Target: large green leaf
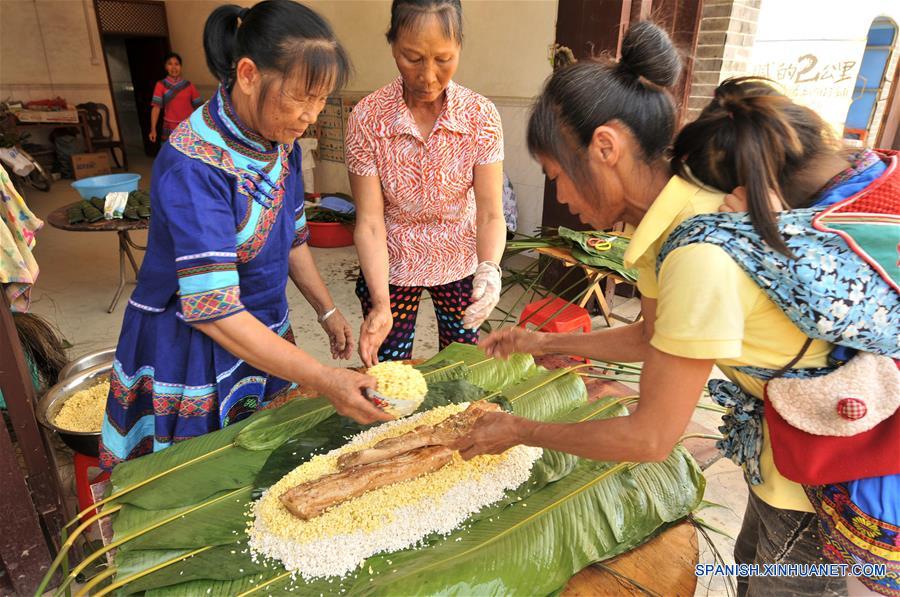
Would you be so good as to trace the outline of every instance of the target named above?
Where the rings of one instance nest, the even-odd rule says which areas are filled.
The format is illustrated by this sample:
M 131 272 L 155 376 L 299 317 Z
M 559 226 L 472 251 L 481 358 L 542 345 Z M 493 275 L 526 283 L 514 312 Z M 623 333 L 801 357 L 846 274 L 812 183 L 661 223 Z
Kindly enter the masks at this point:
M 254 582 L 257 576 L 246 576 L 233 581 L 215 581 L 203 580 L 188 582 L 181 584 L 148 590 L 144 593 L 145 597 L 234 597 L 257 586 Z M 271 594 L 263 590 L 259 596 Z
M 183 560 L 129 583 L 124 589 L 123 593 L 132 594 L 150 589 L 176 585 L 196 580 L 219 581 L 230 581 L 257 574 L 267 578 L 273 575 L 273 566 L 262 562 L 256 563 L 249 556 L 249 549 L 245 541 L 212 547 Z M 154 564 L 179 558 L 190 552 L 186 550 L 177 551 L 141 550 L 136 552 L 126 552 L 121 563 L 117 560 L 119 578 L 147 568 Z M 150 559 L 144 554 L 151 554 Z M 122 568 L 123 563 L 127 568 Z
M 422 365 L 427 368 L 437 365 L 447 367 L 453 364 L 464 364 L 468 370 L 465 378 L 470 382 L 490 392 L 497 391 L 526 377 L 534 367 L 534 360 L 531 355 L 519 354 L 512 355 L 507 361 L 487 357 L 478 347 L 454 342 Z
M 635 282 L 637 278 L 637 270 L 624 267 L 624 255 L 630 241 L 624 237 L 599 231 L 576 231 L 560 226 L 558 230 L 560 237 L 568 241 L 572 249 L 572 254 L 578 261 L 593 266 L 612 270 L 628 280 Z M 591 246 L 589 242 L 593 237 L 610 243 L 609 248 L 599 249 Z
M 254 576 L 245 575 L 259 570 L 243 552 L 244 514 L 249 508 L 250 486 L 233 495 L 223 491 L 187 507 L 163 510 L 145 510 L 126 504 L 115 521 L 116 538 L 170 520 L 120 548 L 118 579 L 173 561 L 125 588 L 128 592 L 153 587 L 146 595 L 233 595 L 267 583 L 270 589 L 259 594 L 279 594 L 291 587 L 304 594 L 334 594 L 338 592 L 406 594 L 425 593 L 548 593 L 560 588 L 572 574 L 592 561 L 609 557 L 639 544 L 661 526 L 684 515 L 700 500 L 703 480 L 690 457 L 679 448 L 666 462 L 636 466 L 587 462 L 563 453 L 547 451 L 535 466 L 529 481 L 472 517 L 450 537 L 427 537 L 423 548 L 372 557 L 354 573 L 339 581 L 306 583 L 279 578 L 284 569 L 271 562 Z M 619 399 L 605 399 L 588 405 L 581 378 L 567 371 L 545 371 L 528 364 L 484 360 L 478 349 L 450 347 L 450 356 L 473 363 L 461 370 L 473 378 L 480 367 L 489 372 L 477 380 L 485 386 L 503 388 L 502 401 L 518 413 L 535 419 L 571 422 L 627 414 Z M 272 444 L 296 422 L 297 414 L 277 411 L 248 432 L 247 441 L 267 455 Z M 465 400 L 482 393 L 463 381 L 431 383 L 428 407 Z M 293 437 L 317 436 L 320 442 L 343 442 L 325 431 L 336 416 L 292 433 Z M 228 462 L 214 457 L 191 467 L 213 479 Z M 204 549 L 189 559 L 178 560 L 183 549 Z M 272 425 L 280 425 L 278 432 L 268 432 Z M 297 466 L 286 461 L 279 466 Z
M 324 399 L 294 400 L 277 409 L 257 413 L 245 420 L 221 430 L 180 443 L 159 452 L 120 464 L 113 472 L 114 491 L 119 491 L 155 475 L 164 475 L 151 483 L 137 488 L 116 499 L 115 503 L 131 504 L 147 509 L 168 509 L 197 503 L 216 493 L 249 485 L 271 451 L 289 437 L 314 426 L 334 411 Z
M 504 390 L 501 395 L 508 401 L 513 413 L 534 420 L 549 420 L 562 415 L 586 403 L 587 399 L 587 390 L 580 376 L 565 369 L 547 370 L 541 369 L 538 373 L 515 385 Z
M 573 472 L 522 501 L 511 505 L 498 516 L 481 520 L 452 534 L 434 545 L 372 557 L 355 573 L 330 586 L 332 592 L 345 591 L 350 594 L 426 595 L 528 595 L 552 593 L 564 586 L 571 576 L 589 564 L 617 555 L 640 544 L 661 527 L 688 514 L 701 501 L 704 484 L 702 475 L 691 457 L 678 447 L 666 461 L 638 466 L 581 461 Z M 292 585 L 301 593 L 314 593 L 323 586 L 319 583 L 306 584 L 283 578 L 269 581 L 270 589 L 265 594 L 284 594 Z M 666 488 L 666 494 L 648 494 L 645 489 L 649 484 Z
M 248 486 L 270 455 L 270 451 L 250 450 L 236 447 L 212 456 L 203 466 L 191 466 L 161 478 L 155 482 L 126 495 L 119 501 L 145 509 L 163 509 L 198 503 L 217 493 Z
M 460 379 L 464 379 L 470 374 L 467 365 L 461 361 L 454 362 L 443 360 L 432 361 L 415 366 L 423 375 L 428 383 Z
M 243 552 L 244 548 L 227 545 L 213 548 L 203 554 L 171 565 L 128 585 L 128 592 L 136 592 L 146 587 L 157 587 L 199 579 L 233 580 L 249 572 L 248 558 Z M 472 524 L 483 519 L 501 515 L 509 504 L 520 502 L 549 484 L 569 474 L 579 462 L 578 457 L 555 451 L 545 450 L 542 458 L 535 463 L 530 479 L 517 489 L 509 491 L 502 500 L 483 509 L 468 519 L 467 524 Z M 172 551 L 138 550 L 128 551 L 116 558 L 120 571 L 117 578 L 121 579 L 163 561 L 182 555 L 184 551 Z M 619 404 L 620 399 L 605 399 L 581 407 L 557 419 L 561 422 L 575 422 L 624 415 L 629 411 Z M 270 562 L 265 570 L 267 574 L 259 580 L 271 578 L 279 567 Z M 426 538 L 426 544 L 435 544 L 443 540 L 442 536 Z M 232 530 L 242 532 L 240 525 L 234 524 Z M 303 589 L 313 590 L 313 584 L 308 584 Z M 440 384 L 447 387 L 453 384 Z M 119 562 L 119 557 L 126 558 Z
M 114 522 L 114 528 L 117 539 L 140 530 L 154 528 L 123 544 L 119 550 L 158 549 L 190 549 L 212 545 L 221 545 L 233 542 L 242 530 L 246 520 L 246 514 L 250 509 L 252 487 L 217 494 L 198 504 L 187 507 L 165 510 L 145 510 L 128 505 L 122 509 Z
M 334 410 L 330 403 L 324 398 L 294 400 L 277 409 L 271 410 L 271 417 L 250 418 L 250 422 L 235 438 L 235 445 L 250 450 L 273 450 L 290 437 L 314 426 L 333 414 Z
M 251 419 L 244 420 L 216 431 L 174 445 L 162 451 L 147 455 L 137 459 L 126 461 L 115 467 L 110 477 L 112 491 L 117 492 L 127 487 L 144 480 L 154 475 L 168 471 L 177 466 L 211 454 L 218 450 L 228 450 L 233 444 L 234 438 Z

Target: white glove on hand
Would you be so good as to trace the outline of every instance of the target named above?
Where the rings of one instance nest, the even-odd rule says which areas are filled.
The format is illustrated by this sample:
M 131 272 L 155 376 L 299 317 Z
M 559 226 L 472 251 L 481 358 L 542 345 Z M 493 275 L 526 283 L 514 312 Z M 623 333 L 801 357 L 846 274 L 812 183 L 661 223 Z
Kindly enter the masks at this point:
M 472 302 L 464 313 L 463 326 L 468 329 L 477 329 L 488 317 L 500 300 L 501 280 L 501 269 L 499 265 L 490 261 L 484 261 L 479 264 L 474 275 L 471 298 Z

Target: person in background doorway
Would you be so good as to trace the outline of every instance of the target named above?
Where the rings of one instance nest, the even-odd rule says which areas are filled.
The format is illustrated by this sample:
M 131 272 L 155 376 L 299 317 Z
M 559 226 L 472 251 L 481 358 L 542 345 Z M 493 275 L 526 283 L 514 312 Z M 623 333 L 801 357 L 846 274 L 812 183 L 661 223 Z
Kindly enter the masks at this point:
M 150 141 L 155 143 L 158 137 L 157 132 L 160 114 L 163 118 L 161 142 L 165 142 L 174 130 L 183 120 L 187 119 L 194 110 L 202 104 L 202 100 L 195 86 L 189 81 L 182 78 L 182 60 L 180 55 L 173 52 L 166 55 L 165 63 L 166 77 L 156 83 L 152 99 Z
M 501 279 L 499 263 L 504 247 L 506 233 L 502 206 L 503 184 L 503 139 L 500 118 L 495 106 L 484 97 L 451 81 L 458 65 L 462 40 L 462 8 L 459 0 L 393 0 L 388 38 L 400 76 L 358 103 L 350 115 L 346 143 L 346 160 L 357 211 L 355 239 L 361 265 L 357 289 L 365 317 L 358 350 L 364 363 L 370 366 L 380 360 L 399 360 L 411 358 L 419 300 L 423 289 L 431 294 L 438 321 L 441 348 L 452 342 L 476 343 L 479 329 L 499 300 Z

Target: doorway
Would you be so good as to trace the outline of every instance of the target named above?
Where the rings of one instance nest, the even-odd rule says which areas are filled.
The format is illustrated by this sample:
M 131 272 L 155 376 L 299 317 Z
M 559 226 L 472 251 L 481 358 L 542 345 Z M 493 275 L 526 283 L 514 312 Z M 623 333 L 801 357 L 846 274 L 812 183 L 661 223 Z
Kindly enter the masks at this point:
M 584 59 L 604 53 L 617 58 L 621 48 L 622 39 L 630 23 L 646 19 L 650 19 L 667 31 L 677 46 L 689 55 L 693 55 L 697 42 L 701 12 L 701 0 L 559 0 L 556 29 L 556 43 L 570 49 L 575 59 Z M 564 226 L 578 230 L 591 228 L 569 212 L 566 206 L 556 202 L 555 187 L 545 180 L 542 225 L 546 227 Z M 677 87 L 672 90 L 678 108 L 679 120 L 683 118 L 690 92 L 692 61 L 685 61 L 684 71 Z
M 168 38 L 156 37 L 132 37 L 107 36 L 103 43 L 109 69 L 111 89 L 119 119 L 121 136 L 128 150 L 144 152 L 148 157 L 155 154 L 156 144 L 149 142 L 151 102 L 155 83 L 164 77 L 164 59 L 169 50 Z
M 149 140 L 151 104 L 155 84 L 165 76 L 164 65 L 165 56 L 170 50 L 170 44 L 164 2 L 156 0 L 95 0 L 96 11 L 107 68 L 111 92 L 115 105 L 114 111 L 120 136 L 127 150 L 143 153 L 152 157 L 158 152 L 159 146 Z

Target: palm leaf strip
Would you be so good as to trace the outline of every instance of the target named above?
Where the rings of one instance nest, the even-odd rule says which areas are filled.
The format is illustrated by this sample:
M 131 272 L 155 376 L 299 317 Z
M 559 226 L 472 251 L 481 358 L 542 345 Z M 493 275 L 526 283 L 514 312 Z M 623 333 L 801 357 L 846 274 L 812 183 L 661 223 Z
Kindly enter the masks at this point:
M 245 488 L 240 488 L 219 497 L 206 501 L 156 522 L 144 528 L 125 535 L 125 536 L 111 542 L 107 545 L 93 553 L 72 570 L 57 590 L 57 595 L 63 592 L 88 565 L 112 550 L 132 540 L 173 521 L 184 517 L 193 512 L 227 499 L 242 491 Z

